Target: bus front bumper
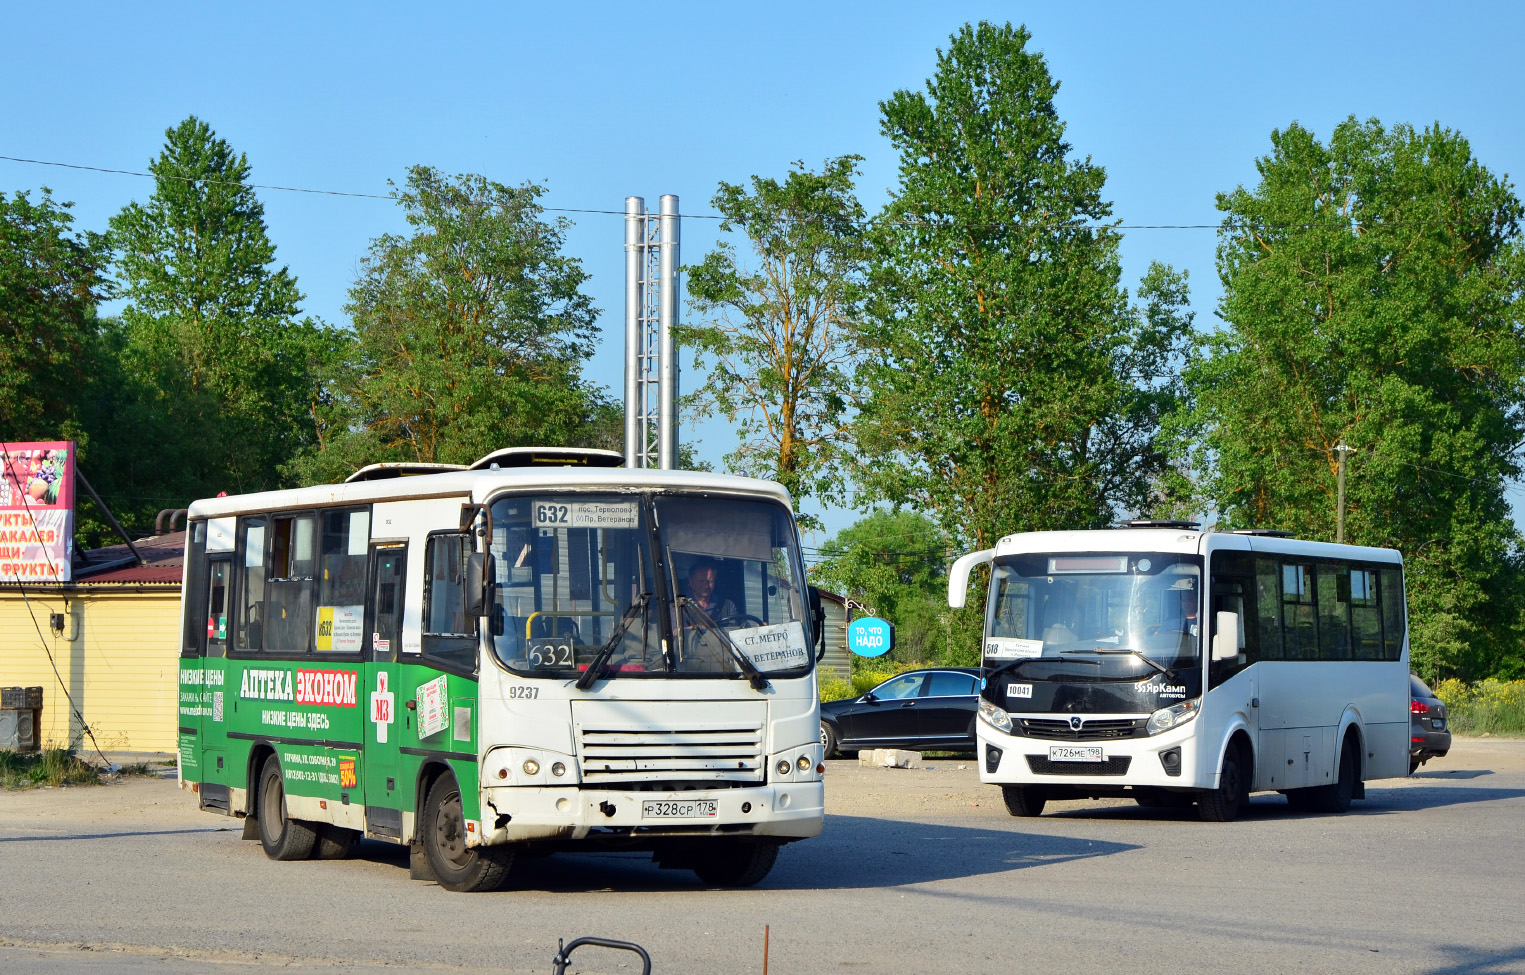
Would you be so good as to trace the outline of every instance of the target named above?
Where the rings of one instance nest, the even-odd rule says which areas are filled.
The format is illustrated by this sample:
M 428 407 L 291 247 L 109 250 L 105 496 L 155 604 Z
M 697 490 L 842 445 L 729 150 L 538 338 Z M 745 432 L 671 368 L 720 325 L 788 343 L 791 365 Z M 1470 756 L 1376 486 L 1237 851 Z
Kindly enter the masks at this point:
M 977 723 L 979 774 L 982 783 L 1061 786 L 1104 792 L 1135 786 L 1181 789 L 1209 788 L 1217 783 L 1201 781 L 1195 720 L 1151 737 L 1089 741 L 1063 741 L 1004 734 L 980 719 Z M 1055 760 L 1055 749 L 1068 749 L 1077 746 L 1100 747 L 1101 761 L 1075 761 Z M 1138 715 L 1086 715 L 1087 718 L 1134 718 Z M 1034 715 L 1034 717 L 1065 717 L 1069 715 Z
M 824 783 L 818 780 L 747 788 L 723 788 L 664 792 L 585 788 L 489 787 L 482 790 L 482 821 L 475 844 L 468 833 L 468 845 L 492 845 L 517 842 L 584 840 L 592 834 L 622 833 L 632 838 L 727 836 L 776 837 L 785 841 L 818 836 L 824 823 Z M 712 815 L 706 806 L 715 803 Z

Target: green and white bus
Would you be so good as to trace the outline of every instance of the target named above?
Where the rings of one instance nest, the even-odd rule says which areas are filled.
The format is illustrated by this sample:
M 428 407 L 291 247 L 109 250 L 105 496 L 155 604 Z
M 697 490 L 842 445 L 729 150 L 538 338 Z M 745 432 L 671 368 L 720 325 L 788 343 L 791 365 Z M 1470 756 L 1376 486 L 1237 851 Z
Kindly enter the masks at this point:
M 782 844 L 820 833 L 825 803 L 815 667 L 821 635 L 820 599 L 808 589 L 788 493 L 777 483 L 707 473 L 619 469 L 620 455 L 605 451 L 518 448 L 496 452 L 470 466 L 375 464 L 340 484 L 197 501 L 190 509 L 185 564 L 179 722 L 180 781 L 205 810 L 244 818 L 244 834 L 277 860 L 345 857 L 362 836 L 411 846 L 413 875 L 459 891 L 501 887 L 516 854 L 598 849 L 650 851 L 662 867 L 686 868 L 717 887 L 755 884 L 769 872 Z

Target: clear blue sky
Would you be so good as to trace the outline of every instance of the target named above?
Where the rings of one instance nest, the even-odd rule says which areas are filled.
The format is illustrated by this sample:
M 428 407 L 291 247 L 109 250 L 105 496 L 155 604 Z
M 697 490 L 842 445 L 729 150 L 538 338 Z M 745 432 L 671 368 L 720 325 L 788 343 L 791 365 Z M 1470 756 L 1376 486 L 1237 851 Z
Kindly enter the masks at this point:
M 717 181 L 784 173 L 790 163 L 855 152 L 866 157 L 860 192 L 871 211 L 883 202 L 897 164 L 879 130 L 878 103 L 896 89 L 921 87 L 933 68 L 936 49 L 966 20 L 1025 22 L 1062 86 L 1057 102 L 1075 152 L 1105 166 L 1116 213 L 1130 224 L 1212 224 L 1214 194 L 1255 179 L 1254 159 L 1267 151 L 1269 132 L 1295 119 L 1324 136 L 1346 115 L 1454 127 L 1470 139 L 1476 156 L 1497 175 L 1525 170 L 1523 4 L 1221 4 L 890 3 L 794 4 L 300 4 L 20 5 L 6 14 L 7 55 L 0 63 L 0 154 L 141 171 L 175 121 L 196 113 L 251 159 L 255 182 L 380 194 L 414 162 L 548 186 L 547 206 L 620 209 L 626 195 L 679 194 L 686 212 L 706 212 Z M 384 201 L 265 191 L 261 193 L 278 256 L 299 277 L 310 313 L 337 324 L 358 258 L 377 234 L 403 229 L 396 206 Z M 592 274 L 590 289 L 604 315 L 605 341 L 588 369 L 591 379 L 617 390 L 622 370 L 622 225 L 619 217 L 580 215 L 568 245 Z M 74 201 L 80 227 L 100 228 L 119 207 L 152 191 L 150 180 L 0 162 L 0 191 L 51 186 L 59 199 Z M 1210 230 L 1141 230 L 1127 233 L 1122 249 L 1130 285 L 1154 259 L 1189 270 L 1199 327 L 1211 328 L 1218 291 Z M 727 426 L 712 422 L 683 434 L 715 461 L 735 444 Z M 684 259 L 696 262 L 714 240 L 713 221 L 684 221 Z M 834 531 L 856 516 L 833 510 L 825 520 Z

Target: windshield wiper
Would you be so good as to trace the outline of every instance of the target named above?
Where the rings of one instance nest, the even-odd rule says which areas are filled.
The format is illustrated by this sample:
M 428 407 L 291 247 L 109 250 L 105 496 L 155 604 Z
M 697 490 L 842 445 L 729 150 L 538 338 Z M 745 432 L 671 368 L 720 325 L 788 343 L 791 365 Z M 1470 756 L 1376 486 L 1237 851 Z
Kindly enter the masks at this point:
M 579 677 L 574 686 L 585 691 L 601 676 L 604 668 L 638 614 L 643 616 L 650 596 L 650 592 L 642 592 L 627 608 L 616 625 L 609 639 L 590 662 L 586 671 Z
M 1069 651 L 1112 655 L 1121 654 L 1129 654 L 1133 655 L 1153 668 L 1159 673 L 1173 680 L 1179 678 L 1174 670 L 1161 664 L 1138 650 L 1126 648 L 1097 647 L 1087 651 Z
M 760 691 L 767 689 L 770 685 L 769 681 L 734 641 L 726 630 L 718 625 L 708 613 L 691 597 L 679 596 L 677 601 L 681 612 L 691 608 L 698 616 L 700 622 L 708 629 L 719 636 L 736 661 L 754 689 Z
M 1010 661 L 990 671 L 987 677 L 992 678 L 1008 671 L 1013 671 L 1026 664 L 1040 662 L 1046 662 L 1051 664 L 1064 663 L 1079 663 L 1097 666 L 1102 666 L 1099 661 L 1080 658 L 1061 660 L 1054 657 L 1027 657 Z M 1067 656 L 1075 651 L 1066 651 L 1061 653 L 1061 656 Z

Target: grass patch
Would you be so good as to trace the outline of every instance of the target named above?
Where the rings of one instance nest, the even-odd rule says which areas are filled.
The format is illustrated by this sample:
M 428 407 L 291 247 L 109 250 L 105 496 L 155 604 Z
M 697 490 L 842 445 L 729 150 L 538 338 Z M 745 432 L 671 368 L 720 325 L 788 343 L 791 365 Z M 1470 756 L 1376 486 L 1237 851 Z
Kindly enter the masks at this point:
M 101 783 L 100 772 L 96 767 L 82 760 L 70 750 L 52 749 L 36 753 L 20 753 L 0 750 L 0 787 L 7 790 L 66 785 L 96 785 Z
M 1448 679 L 1435 687 L 1435 694 L 1446 704 L 1448 723 L 1453 734 L 1468 736 L 1490 735 L 1516 737 L 1525 736 L 1525 680 L 1506 681 L 1491 678 L 1469 685 L 1455 679 Z

